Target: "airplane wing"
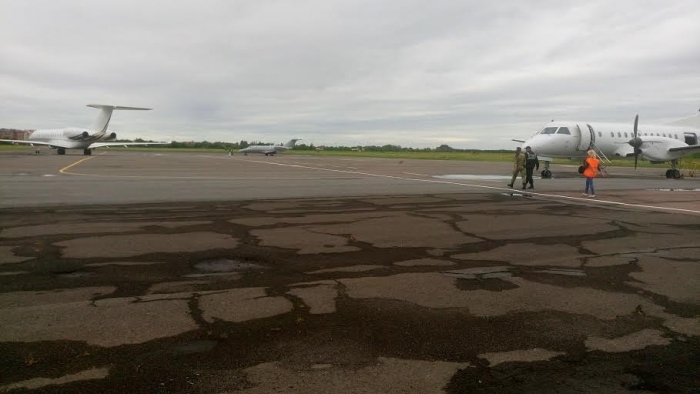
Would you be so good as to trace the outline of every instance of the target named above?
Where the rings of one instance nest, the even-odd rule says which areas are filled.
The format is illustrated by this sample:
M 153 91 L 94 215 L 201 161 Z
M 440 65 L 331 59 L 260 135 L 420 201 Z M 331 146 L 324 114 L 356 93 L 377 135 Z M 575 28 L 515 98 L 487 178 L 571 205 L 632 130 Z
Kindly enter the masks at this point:
M 112 143 L 106 142 L 102 143 L 98 142 L 96 143 L 92 143 L 87 149 L 92 149 L 104 147 L 115 146 L 125 147 L 132 146 L 136 146 L 159 145 L 167 145 L 171 142 L 139 142 L 133 143 L 125 142 L 127 143 L 111 142 Z
M 50 142 L 46 142 L 27 140 L 14 140 L 0 139 L 0 142 L 9 142 L 15 144 L 35 145 L 44 146 L 50 146 L 57 147 L 55 146 L 61 147 L 61 145 L 59 144 L 54 143 Z
M 669 152 L 681 152 L 696 151 L 700 151 L 700 145 L 690 145 L 688 146 L 669 148 Z
M 614 151 L 613 156 L 626 157 L 635 155 L 634 154 L 634 148 L 628 144 L 624 144 L 626 145 L 621 145 L 619 148 Z

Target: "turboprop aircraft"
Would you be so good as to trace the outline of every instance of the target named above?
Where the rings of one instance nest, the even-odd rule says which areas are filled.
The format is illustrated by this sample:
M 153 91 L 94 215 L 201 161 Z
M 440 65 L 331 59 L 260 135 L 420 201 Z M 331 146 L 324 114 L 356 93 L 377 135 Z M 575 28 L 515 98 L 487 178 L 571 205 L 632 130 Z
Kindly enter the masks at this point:
M 639 115 L 635 117 L 634 125 L 623 123 L 597 123 L 578 121 L 552 121 L 536 134 L 527 140 L 512 140 L 523 143 L 523 147 L 530 146 L 544 164 L 544 169 L 541 173 L 542 178 L 551 178 L 552 174 L 548 167 L 553 158 L 585 158 L 587 151 L 593 149 L 604 161 L 609 161 L 608 157 L 634 157 L 636 169 L 639 157 L 654 163 L 670 162 L 671 168 L 666 171 L 666 177 L 678 179 L 682 176 L 678 168 L 678 159 L 685 155 L 700 152 L 699 138 L 700 134 L 700 116 L 697 115 L 662 125 L 645 125 L 642 129 L 638 125 Z
M 107 129 L 113 110 L 150 110 L 151 108 L 128 107 L 96 104 L 89 104 L 88 107 L 100 109 L 100 113 L 95 122 L 89 129 L 81 128 L 46 129 L 33 131 L 29 136 L 27 140 L 12 140 L 0 139 L 0 142 L 11 142 L 17 144 L 38 145 L 49 146 L 57 149 L 57 154 L 62 155 L 66 153 L 66 149 L 83 149 L 84 155 L 91 155 L 93 149 L 111 146 L 131 146 L 160 145 L 169 144 L 169 142 L 139 142 L 133 143 L 111 142 L 102 142 L 116 139 L 117 136 L 115 132 L 109 133 Z
M 301 139 L 292 139 L 283 145 L 255 145 L 239 150 L 239 152 L 245 155 L 249 153 L 261 153 L 266 155 L 264 156 L 274 155 L 279 152 L 283 152 L 294 147 L 297 141 Z

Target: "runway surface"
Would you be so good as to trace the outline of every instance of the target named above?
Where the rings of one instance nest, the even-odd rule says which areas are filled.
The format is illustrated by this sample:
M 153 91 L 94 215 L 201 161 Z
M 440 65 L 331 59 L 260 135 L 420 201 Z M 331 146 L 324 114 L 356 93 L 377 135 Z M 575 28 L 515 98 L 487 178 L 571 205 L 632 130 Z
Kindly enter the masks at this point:
M 509 182 L 510 164 L 461 161 L 441 161 L 282 155 L 276 157 L 177 153 L 141 153 L 102 151 L 93 156 L 47 154 L 35 156 L 25 152 L 0 154 L 0 178 L 3 184 L 0 207 L 109 204 L 197 201 L 218 201 L 318 197 L 345 197 L 375 195 L 410 195 L 436 193 L 501 193 L 510 191 L 505 184 Z M 594 204 L 626 204 L 696 214 L 700 213 L 700 178 L 666 180 L 661 169 L 608 168 L 609 177 L 596 179 L 598 197 Z M 528 192 L 539 198 L 582 199 L 583 180 L 573 167 L 553 166 L 555 179 L 537 181 L 537 188 Z M 475 179 L 459 179 L 467 175 Z
M 573 167 L 553 166 L 554 180 L 535 180 L 535 190 L 508 189 L 509 163 L 339 158 L 287 155 L 277 157 L 107 151 L 91 157 L 0 152 L 0 392 L 205 393 L 468 393 L 693 393 L 700 387 L 700 246 L 699 179 L 666 180 L 661 170 L 608 168 L 609 177 L 596 179 L 596 199 L 581 196 L 583 182 Z

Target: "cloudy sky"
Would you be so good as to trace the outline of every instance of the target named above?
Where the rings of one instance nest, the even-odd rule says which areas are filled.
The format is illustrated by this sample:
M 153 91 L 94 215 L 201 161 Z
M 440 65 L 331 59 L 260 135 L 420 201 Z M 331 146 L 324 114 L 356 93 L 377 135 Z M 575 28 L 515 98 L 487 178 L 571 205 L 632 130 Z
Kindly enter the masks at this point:
M 152 112 L 116 112 L 109 127 L 121 137 L 184 140 L 283 142 L 295 136 L 315 145 L 372 145 L 395 144 L 410 147 L 435 147 L 443 143 L 460 148 L 494 149 L 515 147 L 510 138 L 528 137 L 551 119 L 630 122 L 640 113 L 642 125 L 692 115 L 700 108 L 700 8 L 697 0 L 532 1 L 402 0 L 222 0 L 170 1 L 4 0 L 0 2 L 0 127 L 28 129 L 90 125 L 97 113 L 88 103 L 154 107 Z

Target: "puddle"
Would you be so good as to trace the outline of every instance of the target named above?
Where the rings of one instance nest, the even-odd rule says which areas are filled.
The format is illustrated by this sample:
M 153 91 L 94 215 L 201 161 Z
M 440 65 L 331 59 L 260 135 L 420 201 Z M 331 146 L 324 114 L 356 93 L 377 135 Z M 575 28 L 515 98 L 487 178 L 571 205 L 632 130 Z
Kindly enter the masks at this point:
M 221 273 L 239 271 L 253 270 L 266 269 L 267 267 L 258 264 L 242 261 L 230 259 L 213 259 L 209 260 L 205 260 L 195 264 L 194 268 L 200 271 L 210 273 Z
M 216 347 L 217 342 L 212 340 L 198 340 L 192 342 L 177 346 L 172 349 L 173 352 L 179 354 L 188 354 L 201 353 L 209 351 Z
M 9 276 L 20 275 L 29 274 L 29 272 L 27 271 L 9 271 L 5 272 L 0 272 L 0 276 Z
M 81 271 L 73 271 L 75 272 L 70 272 L 58 274 L 56 276 L 60 278 L 78 278 L 89 277 L 94 275 L 95 274 L 91 272 Z
M 657 188 L 653 189 L 648 189 L 646 190 L 659 191 L 678 192 L 682 192 L 687 191 L 696 192 L 700 191 L 700 188 Z
M 461 180 L 468 180 L 491 181 L 510 181 L 512 175 L 483 175 L 461 174 L 448 174 L 444 175 L 437 175 L 432 178 L 442 179 Z M 540 179 L 540 177 L 533 177 L 533 179 Z
M 507 266 L 488 266 L 486 267 L 479 267 L 456 270 L 443 271 L 443 275 L 455 277 L 462 279 L 475 279 L 479 276 L 484 279 L 492 279 L 513 276 L 509 271 L 511 267 Z
M 540 273 L 544 273 L 560 275 L 573 276 L 577 276 L 579 277 L 586 276 L 586 273 L 580 270 L 555 269 L 549 269 L 547 270 L 536 271 L 534 272 Z

